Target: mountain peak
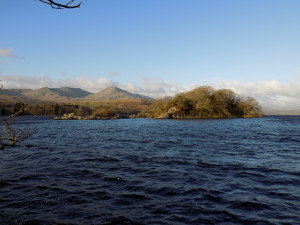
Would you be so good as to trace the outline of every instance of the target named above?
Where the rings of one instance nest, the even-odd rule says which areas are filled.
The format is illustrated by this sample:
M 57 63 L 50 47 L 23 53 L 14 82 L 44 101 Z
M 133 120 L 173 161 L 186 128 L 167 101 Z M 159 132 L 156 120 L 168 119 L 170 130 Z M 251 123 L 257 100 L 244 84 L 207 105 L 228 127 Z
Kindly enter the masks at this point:
M 109 87 L 108 87 L 102 90 L 102 92 L 105 91 L 125 91 L 115 86 L 111 86 Z
M 115 86 L 111 86 L 97 93 L 87 96 L 87 99 L 90 100 L 106 100 L 119 99 L 123 99 L 127 98 L 132 99 L 151 99 L 151 98 L 144 96 L 136 94 L 133 94 L 124 90 L 121 89 Z

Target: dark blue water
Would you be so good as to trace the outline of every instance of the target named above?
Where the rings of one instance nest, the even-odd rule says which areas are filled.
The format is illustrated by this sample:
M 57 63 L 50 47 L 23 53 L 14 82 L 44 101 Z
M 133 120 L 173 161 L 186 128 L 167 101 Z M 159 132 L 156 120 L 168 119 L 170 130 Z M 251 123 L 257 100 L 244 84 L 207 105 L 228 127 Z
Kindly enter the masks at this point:
M 300 116 L 279 116 L 252 119 L 204 120 L 156 120 L 140 119 L 93 121 L 53 121 L 41 118 L 23 118 L 23 126 L 33 126 L 37 131 L 28 143 L 38 145 L 45 148 L 34 147 L 30 148 L 21 147 L 9 148 L 0 152 L 0 224 L 157 224 L 300 224 Z

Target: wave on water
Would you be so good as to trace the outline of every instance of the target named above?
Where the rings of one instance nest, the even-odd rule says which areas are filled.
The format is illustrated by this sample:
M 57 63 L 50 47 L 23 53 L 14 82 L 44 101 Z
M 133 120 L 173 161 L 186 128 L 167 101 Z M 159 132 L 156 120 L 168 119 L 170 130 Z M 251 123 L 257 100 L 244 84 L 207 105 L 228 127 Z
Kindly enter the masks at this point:
M 103 121 L 54 121 L 39 119 L 32 117 L 26 119 L 26 123 L 34 125 L 38 131 L 30 141 L 34 144 L 47 146 L 47 149 L 18 147 L 1 151 L 0 178 L 0 224 L 24 225 L 47 224 L 157 224 L 169 225 L 178 224 L 300 224 L 300 166 L 298 162 L 300 157 L 299 140 L 300 117 L 275 117 L 254 119 L 206 120 L 150 120 L 142 119 Z

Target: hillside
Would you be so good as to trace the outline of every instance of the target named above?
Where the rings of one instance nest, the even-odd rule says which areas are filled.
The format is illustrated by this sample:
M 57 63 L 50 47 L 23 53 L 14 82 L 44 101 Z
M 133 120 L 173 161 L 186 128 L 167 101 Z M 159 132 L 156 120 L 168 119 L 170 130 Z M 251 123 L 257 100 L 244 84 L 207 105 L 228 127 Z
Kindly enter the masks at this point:
M 43 87 L 35 90 L 29 89 L 4 89 L 0 90 L 0 101 L 2 100 L 9 101 L 9 99 L 14 99 L 27 100 L 24 102 L 34 102 L 38 101 L 53 102 L 66 102 L 70 101 L 74 102 L 83 101 L 98 101 L 103 100 L 126 99 L 146 99 L 151 100 L 151 98 L 149 97 L 131 93 L 116 87 L 109 87 L 99 92 L 94 94 L 78 88 L 63 87 L 61 88 L 53 88 Z
M 24 97 L 33 90 L 29 89 L 1 89 L 0 92 L 1 95 L 9 96 L 20 97 Z
M 3 95 L 2 94 L 0 91 L 0 105 L 4 103 L 5 104 L 13 104 L 18 102 L 27 103 L 27 104 L 30 103 L 37 103 L 42 101 L 30 99 L 26 97 L 20 96 Z
M 106 100 L 123 99 L 146 99 L 151 100 L 151 98 L 149 97 L 144 96 L 136 94 L 131 94 L 133 93 L 128 92 L 117 87 L 109 87 L 97 93 L 93 94 L 90 95 L 85 98 L 88 101 Z
M 50 90 L 54 91 L 60 95 L 60 96 L 64 96 L 70 98 L 83 98 L 93 93 L 86 91 L 79 88 L 61 87 L 63 88 L 50 88 Z
M 47 100 L 58 100 L 58 101 L 62 100 L 66 100 L 66 98 L 82 98 L 87 96 L 92 93 L 83 90 L 79 88 L 71 88 L 67 87 L 59 88 L 51 88 L 46 87 L 42 88 L 25 92 L 24 95 L 32 99 Z
M 264 115 L 300 115 L 300 109 L 289 110 L 279 109 L 263 108 Z

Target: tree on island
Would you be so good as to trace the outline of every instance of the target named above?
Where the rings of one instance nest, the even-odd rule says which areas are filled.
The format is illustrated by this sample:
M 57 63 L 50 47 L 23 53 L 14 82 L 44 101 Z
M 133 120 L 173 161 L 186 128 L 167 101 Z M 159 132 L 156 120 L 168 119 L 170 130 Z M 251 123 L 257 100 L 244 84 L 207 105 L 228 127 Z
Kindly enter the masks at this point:
M 251 117 L 253 115 L 260 115 L 261 113 L 261 107 L 257 101 L 252 97 L 249 97 L 245 98 L 240 102 L 239 107 L 242 111 L 243 113 L 243 117 Z
M 258 117 L 262 116 L 261 106 L 259 104 L 255 99 L 251 97 L 243 98 L 239 96 L 230 89 L 224 89 L 216 90 L 209 86 L 201 86 L 191 91 L 179 94 L 174 97 L 170 100 L 159 100 L 153 104 L 150 114 L 155 118 L 223 118 L 246 117 Z
M 37 0 L 39 1 L 49 5 L 53 8 L 56 9 L 65 9 L 63 8 L 70 9 L 79 8 L 82 2 L 80 2 L 77 4 L 72 4 L 77 0 L 69 0 L 67 3 L 65 0 L 65 3 L 58 3 L 57 1 L 49 0 Z

